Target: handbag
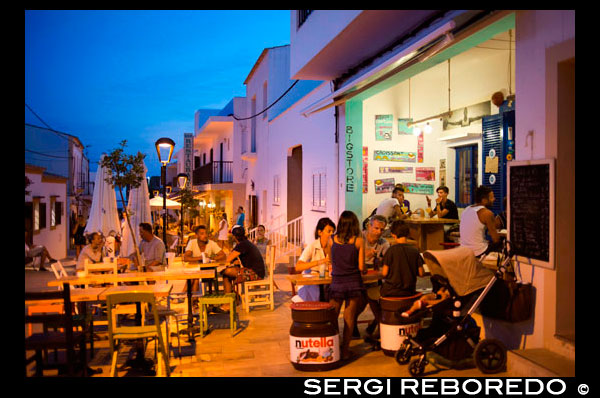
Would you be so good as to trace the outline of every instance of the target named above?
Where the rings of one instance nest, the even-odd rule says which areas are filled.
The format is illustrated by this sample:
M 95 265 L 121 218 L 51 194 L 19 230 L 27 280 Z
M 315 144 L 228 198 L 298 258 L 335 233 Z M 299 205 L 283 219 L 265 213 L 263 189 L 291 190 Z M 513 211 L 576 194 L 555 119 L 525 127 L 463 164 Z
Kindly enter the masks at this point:
M 532 283 L 523 283 L 519 268 L 517 267 L 519 280 L 516 279 L 516 274 L 509 274 L 514 277 L 509 280 L 500 279 L 495 282 L 492 288 L 480 306 L 480 313 L 484 316 L 513 323 L 524 321 L 530 319 L 533 311 L 534 289 Z
M 506 320 L 513 323 L 529 320 L 532 314 L 534 295 L 533 285 L 530 283 L 523 283 L 519 267 L 517 262 L 517 270 L 519 274 L 519 281 L 515 280 L 508 282 L 509 296 L 509 304 L 506 310 Z

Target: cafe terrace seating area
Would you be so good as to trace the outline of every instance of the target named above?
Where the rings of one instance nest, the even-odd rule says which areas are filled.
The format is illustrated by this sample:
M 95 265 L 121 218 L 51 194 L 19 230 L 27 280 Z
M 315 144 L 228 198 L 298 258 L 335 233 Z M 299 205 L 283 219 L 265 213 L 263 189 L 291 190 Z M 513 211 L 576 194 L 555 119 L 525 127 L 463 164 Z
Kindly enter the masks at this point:
M 51 346 L 39 350 L 27 349 L 25 355 L 25 373 L 27 377 L 37 376 L 39 370 L 44 377 L 80 376 L 93 377 L 148 377 L 159 376 L 182 377 L 307 377 L 307 373 L 295 369 L 290 362 L 289 334 L 291 323 L 292 275 L 289 275 L 289 266 L 295 258 L 283 257 L 272 259 L 272 303 L 267 299 L 263 305 L 245 305 L 238 301 L 232 326 L 232 314 L 209 312 L 207 303 L 203 312 L 193 305 L 190 319 L 188 300 L 185 290 L 190 275 L 200 275 L 204 279 L 214 276 L 218 267 L 201 269 L 190 264 L 186 268 L 179 257 L 170 256 L 170 264 L 165 275 L 147 279 L 123 269 L 112 277 L 112 265 L 107 263 L 107 269 L 96 266 L 97 275 L 88 269 L 87 284 L 78 284 L 74 259 L 66 259 L 55 265 L 56 273 L 25 270 L 26 292 L 54 291 L 60 296 L 69 285 L 62 282 L 70 279 L 70 305 L 73 309 L 73 341 L 78 344 L 85 338 L 85 361 L 81 361 L 83 353 L 75 343 L 71 351 Z M 310 377 L 374 377 L 387 376 L 410 377 L 406 367 L 399 366 L 393 357 L 388 357 L 360 338 L 352 339 L 351 346 L 358 356 L 337 369 L 320 372 L 310 372 Z M 150 306 L 121 305 L 113 309 L 112 322 L 118 321 L 125 329 L 111 333 L 111 320 L 107 318 L 106 296 L 112 292 L 126 295 L 139 290 L 153 293 L 144 295 L 156 299 L 156 314 Z M 60 298 L 37 302 L 26 297 L 26 322 L 35 316 L 64 313 L 64 301 Z M 460 377 L 483 376 L 477 368 L 462 370 L 445 370 L 443 375 Z M 362 337 L 373 316 L 368 307 L 359 317 L 358 329 Z M 25 324 L 25 338 L 45 331 L 41 324 Z M 431 288 L 429 278 L 418 278 L 418 288 L 424 291 Z M 217 297 L 206 290 L 202 292 L 194 292 L 192 302 L 198 297 Z M 144 343 L 124 337 L 123 330 L 132 337 L 144 337 Z M 340 328 L 343 328 L 343 310 L 338 319 Z M 43 369 L 38 370 L 36 360 L 44 363 Z M 156 327 L 153 321 L 155 314 L 161 327 Z M 148 325 L 138 327 L 139 318 Z M 59 325 L 55 325 L 57 333 L 64 331 Z M 265 281 L 269 292 L 269 274 Z M 219 287 L 221 295 L 223 286 L 221 280 Z M 121 262 L 115 268 L 123 268 Z

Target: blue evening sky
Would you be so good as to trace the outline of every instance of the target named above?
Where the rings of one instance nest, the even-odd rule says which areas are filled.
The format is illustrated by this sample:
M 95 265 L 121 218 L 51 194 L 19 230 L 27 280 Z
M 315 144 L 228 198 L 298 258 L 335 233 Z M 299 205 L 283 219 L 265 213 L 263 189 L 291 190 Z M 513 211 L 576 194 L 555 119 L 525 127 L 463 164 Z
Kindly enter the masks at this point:
M 90 167 L 93 172 L 101 154 L 116 148 L 121 140 L 128 139 L 127 153 L 145 152 L 149 176 L 161 174 L 154 143 L 159 137 L 168 136 L 176 141 L 176 150 L 183 146 L 183 132 L 193 132 L 194 112 L 199 109 L 222 108 L 235 96 L 245 96 L 244 81 L 264 48 L 290 44 L 290 10 L 198 11 L 29 11 L 25 11 L 25 102 L 53 129 L 77 136 L 87 148 Z M 26 109 L 24 122 L 44 127 L 43 123 Z

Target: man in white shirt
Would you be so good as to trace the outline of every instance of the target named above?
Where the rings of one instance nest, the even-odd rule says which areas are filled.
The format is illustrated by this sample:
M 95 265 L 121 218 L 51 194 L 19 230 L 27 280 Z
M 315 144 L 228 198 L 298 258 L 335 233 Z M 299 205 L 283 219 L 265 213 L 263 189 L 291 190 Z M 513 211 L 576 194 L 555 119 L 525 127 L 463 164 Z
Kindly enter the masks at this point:
M 474 253 L 474 255 L 478 257 L 485 253 L 490 245 L 494 244 L 496 245 L 500 243 L 500 237 L 497 231 L 493 212 L 489 209 L 493 204 L 495 200 L 493 191 L 488 187 L 482 185 L 476 189 L 475 194 L 476 203 L 466 208 L 462 214 L 460 225 L 460 245 L 470 248 Z M 485 237 L 486 228 L 493 242 L 491 244 Z
M 81 271 L 85 269 L 84 263 L 86 259 L 90 263 L 100 263 L 103 261 L 102 250 L 104 243 L 104 238 L 101 233 L 97 232 L 92 232 L 88 238 L 90 243 L 84 247 L 81 251 L 77 260 L 76 267 L 76 271 Z
M 163 241 L 153 234 L 152 225 L 148 223 L 139 223 L 139 231 L 141 239 L 139 246 L 140 254 L 145 258 L 143 258 L 145 265 L 145 271 L 164 271 L 166 249 Z M 137 257 L 134 252 L 131 257 L 134 262 L 137 262 Z
M 185 262 L 203 261 L 202 254 L 204 254 L 207 259 L 212 259 L 215 261 L 225 261 L 226 255 L 220 246 L 215 242 L 209 239 L 207 229 L 205 225 L 199 225 L 194 230 L 196 237 L 195 239 L 190 239 L 186 247 L 183 259 Z M 193 291 L 198 291 L 199 285 L 199 280 L 193 280 Z
M 402 219 L 408 217 L 408 212 L 405 214 L 402 209 L 402 205 L 401 205 L 404 201 L 404 193 L 402 188 L 396 187 L 393 191 L 391 197 L 383 200 L 378 206 L 375 214 L 385 217 L 388 222 L 394 219 Z

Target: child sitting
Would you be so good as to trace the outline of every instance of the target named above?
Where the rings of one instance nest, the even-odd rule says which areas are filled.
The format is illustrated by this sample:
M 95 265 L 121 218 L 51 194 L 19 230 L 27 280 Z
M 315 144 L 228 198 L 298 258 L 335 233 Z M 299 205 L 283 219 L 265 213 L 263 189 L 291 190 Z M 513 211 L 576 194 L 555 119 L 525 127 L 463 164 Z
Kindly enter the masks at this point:
M 410 296 L 416 294 L 416 288 L 417 276 L 424 276 L 424 270 L 423 266 L 424 262 L 417 248 L 405 242 L 409 233 L 409 226 L 403 220 L 397 220 L 392 223 L 390 230 L 392 236 L 395 240 L 394 244 L 387 251 L 383 259 L 383 268 L 382 273 L 385 279 L 380 290 L 381 297 L 397 297 Z
M 411 316 L 414 312 L 421 309 L 425 305 L 429 307 L 441 302 L 445 300 L 450 297 L 450 293 L 445 287 L 441 287 L 437 293 L 432 293 L 422 296 L 421 299 L 415 301 L 411 307 L 411 308 L 401 314 L 401 316 L 407 318 Z

